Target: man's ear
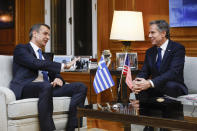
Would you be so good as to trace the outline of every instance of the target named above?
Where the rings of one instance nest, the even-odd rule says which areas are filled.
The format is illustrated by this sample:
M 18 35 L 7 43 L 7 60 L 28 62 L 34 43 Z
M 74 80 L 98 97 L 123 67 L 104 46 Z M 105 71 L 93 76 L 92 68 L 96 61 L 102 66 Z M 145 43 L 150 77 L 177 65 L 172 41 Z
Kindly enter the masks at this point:
M 166 37 L 166 32 L 164 31 L 161 32 L 162 37 Z
M 38 33 L 34 30 L 32 33 L 33 36 L 31 37 L 35 37 L 37 34 Z

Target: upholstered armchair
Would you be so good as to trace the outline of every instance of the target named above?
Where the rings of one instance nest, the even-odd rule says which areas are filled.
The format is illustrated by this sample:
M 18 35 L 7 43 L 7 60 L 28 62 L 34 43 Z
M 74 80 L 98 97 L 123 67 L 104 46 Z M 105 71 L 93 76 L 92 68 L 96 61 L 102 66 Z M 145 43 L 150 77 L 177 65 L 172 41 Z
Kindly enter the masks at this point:
M 38 113 L 37 106 L 38 99 L 36 98 L 32 98 L 20 100 L 16 100 L 14 93 L 9 88 L 9 82 L 11 81 L 12 77 L 12 64 L 13 58 L 12 56 L 8 56 L 0 55 L 0 63 L 1 61 L 0 68 L 0 131 L 39 131 Z M 69 105 L 70 101 L 70 97 L 54 97 L 53 100 L 54 106 L 54 110 L 53 117 L 55 124 L 57 130 L 65 130 L 66 123 L 67 121 Z M 83 120 L 84 123 L 83 126 L 86 124 Z

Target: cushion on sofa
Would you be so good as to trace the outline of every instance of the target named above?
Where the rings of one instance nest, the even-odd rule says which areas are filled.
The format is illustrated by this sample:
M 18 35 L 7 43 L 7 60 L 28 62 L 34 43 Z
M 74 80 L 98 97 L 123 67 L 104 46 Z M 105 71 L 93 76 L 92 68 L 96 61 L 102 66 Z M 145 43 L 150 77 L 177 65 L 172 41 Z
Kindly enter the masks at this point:
M 8 104 L 8 117 L 11 119 L 15 119 L 28 118 L 38 116 L 38 110 L 37 108 L 38 98 L 32 98 L 28 99 L 24 99 L 15 101 Z M 69 97 L 53 97 L 54 114 L 63 114 L 69 110 L 69 106 L 71 98 Z
M 15 120 L 8 120 L 8 126 L 9 124 L 8 129 L 10 131 L 39 131 L 39 124 L 38 117 L 34 117 L 34 118 L 21 119 Z M 68 114 L 63 114 L 59 115 L 53 115 L 53 119 L 56 127 L 56 131 L 57 129 L 58 131 L 62 129 L 66 129 L 65 128 L 68 118 Z
M 3 87 L 9 87 L 9 84 L 12 78 L 12 68 L 13 56 L 0 55 L 0 59 L 1 63 L 0 66 L 1 71 L 0 80 L 0 86 Z
M 197 94 L 197 83 L 194 78 L 196 78 L 197 76 L 197 57 L 187 57 L 186 55 L 185 59 L 184 72 L 184 82 L 188 88 L 188 93 L 191 94 Z

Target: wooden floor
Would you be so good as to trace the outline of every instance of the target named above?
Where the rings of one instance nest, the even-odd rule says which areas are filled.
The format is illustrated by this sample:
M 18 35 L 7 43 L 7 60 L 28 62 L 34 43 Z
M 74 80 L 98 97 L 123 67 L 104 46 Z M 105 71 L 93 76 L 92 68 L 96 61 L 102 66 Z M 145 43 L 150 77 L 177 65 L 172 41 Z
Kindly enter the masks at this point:
M 87 128 L 90 129 L 98 128 L 102 130 L 100 131 L 124 131 L 123 125 L 121 123 L 117 122 L 113 122 L 102 120 L 97 119 L 87 118 Z

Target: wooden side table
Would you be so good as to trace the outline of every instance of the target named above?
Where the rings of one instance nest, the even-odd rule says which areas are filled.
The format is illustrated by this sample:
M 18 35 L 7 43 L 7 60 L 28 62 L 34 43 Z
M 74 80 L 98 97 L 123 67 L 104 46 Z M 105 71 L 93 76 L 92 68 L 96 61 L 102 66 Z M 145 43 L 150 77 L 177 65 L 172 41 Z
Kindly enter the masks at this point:
M 126 80 L 123 77 L 121 87 L 119 87 L 119 83 L 122 71 L 120 70 L 109 70 L 111 74 L 113 79 L 114 79 L 115 85 L 116 86 L 112 87 L 111 86 L 113 95 L 116 98 L 112 98 L 112 95 L 110 89 L 107 90 L 102 92 L 99 95 L 98 93 L 97 101 L 93 101 L 90 103 L 99 103 L 113 101 L 118 101 L 116 100 L 123 102 L 127 102 L 129 98 L 130 93 L 130 89 L 129 89 L 124 81 Z M 93 83 L 94 77 L 96 73 L 97 69 L 94 69 L 90 70 L 90 93 L 91 92 L 92 92 L 91 90 L 94 90 Z M 132 70 L 131 72 L 132 76 L 133 80 L 139 72 L 139 70 Z M 121 88 L 120 94 L 118 94 L 118 88 Z M 91 94 L 90 97 L 92 96 Z

